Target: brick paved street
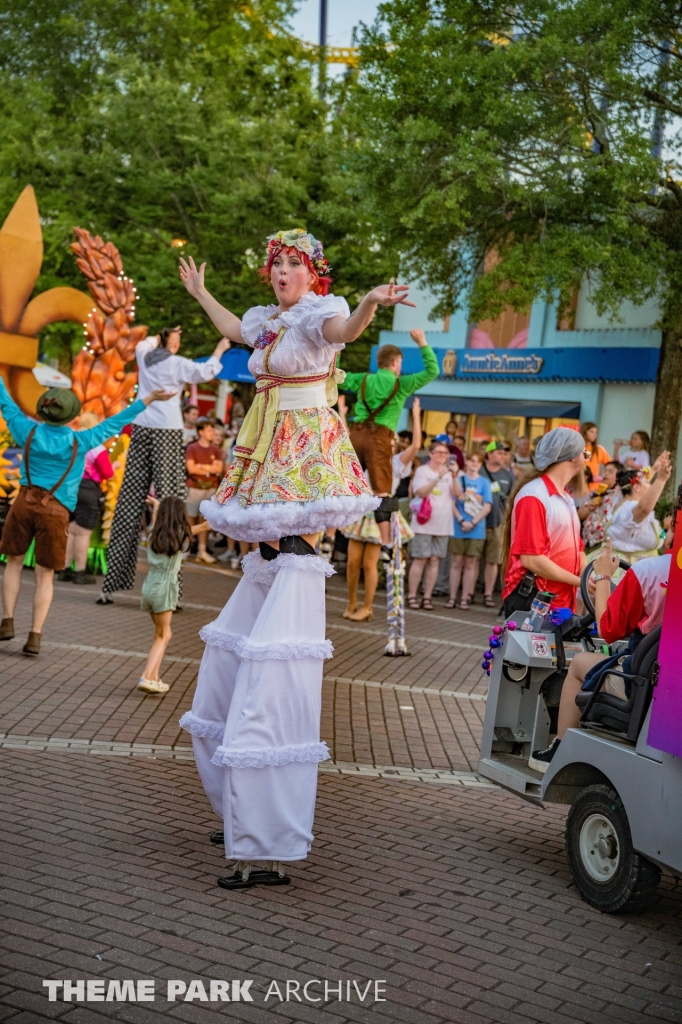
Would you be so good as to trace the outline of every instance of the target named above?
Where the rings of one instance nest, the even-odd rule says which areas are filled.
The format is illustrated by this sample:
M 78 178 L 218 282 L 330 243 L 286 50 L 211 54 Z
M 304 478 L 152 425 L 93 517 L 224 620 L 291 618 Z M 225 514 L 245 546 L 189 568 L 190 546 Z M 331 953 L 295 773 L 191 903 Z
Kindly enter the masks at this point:
M 336 655 L 326 666 L 322 731 L 336 762 L 321 772 L 313 851 L 307 862 L 293 865 L 291 887 L 227 894 L 214 885 L 225 864 L 207 834 L 218 825 L 206 802 L 177 719 L 190 703 L 201 647 L 197 629 L 218 614 L 239 574 L 187 566 L 183 612 L 175 617 L 164 677 L 172 689 L 163 700 L 138 695 L 134 688 L 151 636 L 135 595 L 118 596 L 114 607 L 95 607 L 93 588 L 59 584 L 46 632 L 44 654 L 36 661 L 21 657 L 33 576 L 26 572 L 16 640 L 0 648 L 0 900 L 0 1019 L 24 1024 L 51 1019 L 82 1024 L 119 1020 L 145 1024 L 167 1017 L 200 1024 L 221 1015 L 243 1022 L 289 1021 L 333 1024 L 354 1021 L 484 1024 L 534 1024 L 682 1022 L 682 891 L 665 879 L 656 905 L 642 917 L 602 917 L 580 900 L 571 884 L 563 852 L 563 810 L 537 808 L 479 781 L 474 773 L 485 691 L 479 656 L 492 621 L 480 610 L 407 614 L 410 659 L 385 659 L 382 609 L 359 629 L 343 619 L 343 580 L 330 581 L 327 625 Z M 155 1002 L 47 1002 L 42 979 L 155 979 Z M 229 979 L 252 980 L 253 1002 L 166 1002 L 166 980 Z M 264 1000 L 270 984 L 314 980 L 332 984 L 328 1003 Z M 385 980 L 385 1002 L 359 1002 L 368 981 Z

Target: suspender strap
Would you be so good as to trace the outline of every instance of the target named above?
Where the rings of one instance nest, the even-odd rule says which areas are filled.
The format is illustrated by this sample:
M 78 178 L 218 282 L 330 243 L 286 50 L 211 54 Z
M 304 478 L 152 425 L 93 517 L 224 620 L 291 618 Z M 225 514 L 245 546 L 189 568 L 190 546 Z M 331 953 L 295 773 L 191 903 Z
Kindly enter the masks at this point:
M 41 505 L 47 505 L 50 499 L 65 481 L 73 468 L 77 456 L 78 446 L 77 439 L 74 437 L 69 465 L 63 475 L 53 487 L 47 490 L 39 488 L 46 491 L 41 501 Z M 27 483 L 29 488 L 33 487 L 30 476 L 30 449 L 37 425 L 30 430 L 25 446 L 24 461 Z
M 375 419 L 389 404 L 393 399 L 397 393 L 399 388 L 399 379 L 396 377 L 395 383 L 390 394 L 379 406 L 374 409 L 370 407 L 366 399 L 366 384 L 369 374 L 366 374 L 362 381 L 360 388 L 360 397 L 368 412 L 368 420 L 371 425 L 375 425 Z

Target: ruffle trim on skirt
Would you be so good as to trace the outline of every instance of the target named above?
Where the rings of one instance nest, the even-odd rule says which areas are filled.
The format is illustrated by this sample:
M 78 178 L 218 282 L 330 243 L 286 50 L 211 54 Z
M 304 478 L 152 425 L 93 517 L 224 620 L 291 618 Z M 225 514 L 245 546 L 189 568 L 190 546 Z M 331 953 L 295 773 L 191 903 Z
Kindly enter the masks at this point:
M 259 768 L 271 766 L 282 766 L 296 762 L 319 762 L 329 759 L 331 755 L 325 742 L 306 744 L 294 745 L 258 750 L 239 750 L 221 746 L 217 748 L 211 760 L 213 765 L 237 768 Z
M 342 528 L 377 508 L 381 500 L 371 495 L 364 494 L 356 496 L 327 497 L 312 501 L 286 501 L 246 505 L 240 504 L 236 496 L 222 504 L 214 499 L 201 502 L 200 511 L 213 529 L 237 540 L 252 542 L 273 540 L 292 535 L 309 535 L 330 527 Z
M 191 711 L 184 713 L 179 722 L 180 727 L 194 736 L 198 738 L 205 738 L 221 740 L 224 734 L 225 723 L 221 723 L 200 719 Z
M 253 641 L 244 636 L 223 631 L 211 623 L 201 629 L 200 636 L 208 645 L 230 651 L 245 660 L 261 661 L 270 659 L 283 660 L 296 659 L 309 657 L 321 659 L 327 659 L 333 657 L 333 647 L 330 640 L 318 641 L 270 641 L 261 643 Z M 296 558 L 300 556 L 290 556 Z
M 269 561 L 262 558 L 259 551 L 252 551 L 242 559 L 242 568 L 245 576 L 252 582 L 271 585 L 278 572 L 285 571 L 313 571 L 322 572 L 327 578 L 337 572 L 330 563 L 316 555 L 297 555 L 289 553 L 280 554 L 274 559 Z

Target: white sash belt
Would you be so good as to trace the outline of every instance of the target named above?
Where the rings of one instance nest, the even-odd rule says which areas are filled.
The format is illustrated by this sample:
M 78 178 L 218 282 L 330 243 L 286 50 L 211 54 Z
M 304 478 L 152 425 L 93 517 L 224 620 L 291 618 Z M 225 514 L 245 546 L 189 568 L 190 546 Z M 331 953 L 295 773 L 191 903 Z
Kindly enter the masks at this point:
M 328 407 L 326 392 L 326 380 L 319 383 L 304 387 L 293 387 L 279 386 L 279 411 L 292 410 L 300 410 L 310 408 Z

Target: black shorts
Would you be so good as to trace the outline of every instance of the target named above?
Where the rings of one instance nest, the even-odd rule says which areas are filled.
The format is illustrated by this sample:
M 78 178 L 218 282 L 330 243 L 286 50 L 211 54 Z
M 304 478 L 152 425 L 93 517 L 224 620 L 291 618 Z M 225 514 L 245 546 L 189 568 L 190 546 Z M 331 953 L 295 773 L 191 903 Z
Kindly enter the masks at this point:
M 85 529 L 94 530 L 98 523 L 104 504 L 104 497 L 100 485 L 91 479 L 82 479 L 79 487 L 76 507 L 70 515 L 70 520 Z

